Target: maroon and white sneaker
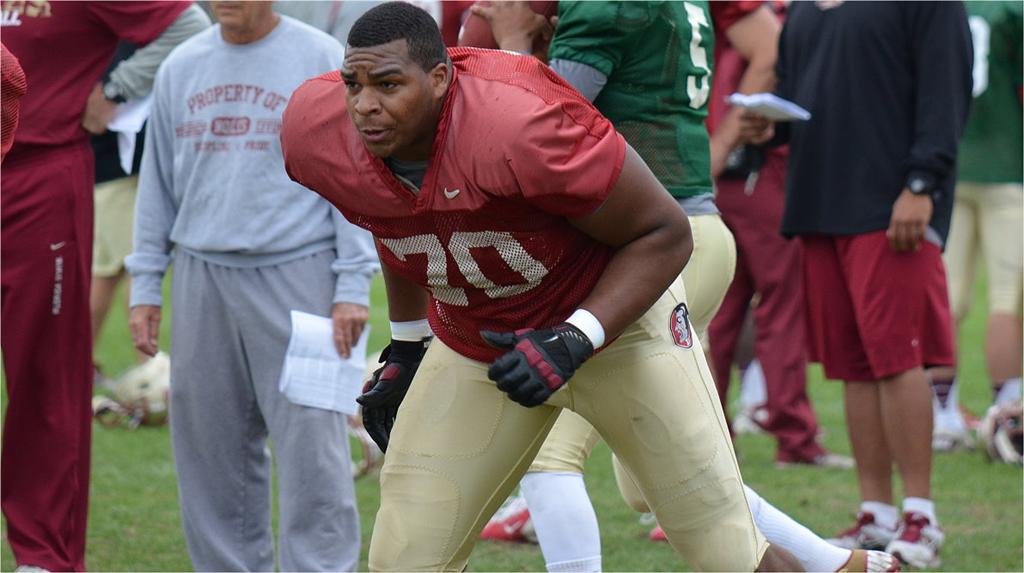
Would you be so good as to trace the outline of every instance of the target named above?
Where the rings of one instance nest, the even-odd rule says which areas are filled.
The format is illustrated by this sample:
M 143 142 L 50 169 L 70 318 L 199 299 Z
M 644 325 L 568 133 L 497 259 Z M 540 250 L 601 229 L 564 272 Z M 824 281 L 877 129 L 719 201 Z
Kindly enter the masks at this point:
M 876 523 L 874 513 L 861 511 L 857 515 L 857 520 L 854 526 L 835 537 L 827 540 L 831 544 L 850 550 L 861 549 L 875 549 L 880 550 L 885 549 L 888 544 L 896 538 L 897 531 Z
M 521 496 L 516 495 L 509 498 L 506 502 L 494 515 L 481 532 L 480 538 L 495 541 L 530 543 L 537 543 L 536 535 L 525 499 Z
M 896 538 L 887 545 L 886 551 L 899 559 L 903 562 L 917 568 L 938 567 L 941 563 L 939 553 L 944 540 L 944 534 L 941 528 L 931 523 L 930 519 L 922 513 L 916 512 L 905 512 Z

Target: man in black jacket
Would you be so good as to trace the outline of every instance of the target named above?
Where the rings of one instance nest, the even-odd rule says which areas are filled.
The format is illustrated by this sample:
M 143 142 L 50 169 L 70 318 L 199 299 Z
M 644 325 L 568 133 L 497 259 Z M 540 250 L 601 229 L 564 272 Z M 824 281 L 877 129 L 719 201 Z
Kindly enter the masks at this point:
M 962 3 L 830 2 L 794 3 L 780 40 L 777 92 L 812 112 L 809 122 L 775 125 L 755 113 L 745 116 L 744 133 L 751 142 L 791 143 L 783 234 L 800 237 L 806 256 L 803 264 L 811 358 L 823 364 L 827 378 L 845 381 L 846 416 L 863 500 L 856 525 L 833 541 L 846 546 L 883 547 L 915 566 L 937 566 L 944 536 L 936 518 L 930 490 L 931 465 L 932 401 L 924 366 L 953 365 L 953 332 L 941 251 L 949 228 L 958 140 L 964 127 L 971 95 L 971 37 Z M 891 468 L 894 461 L 905 486 L 902 519 L 893 503 Z

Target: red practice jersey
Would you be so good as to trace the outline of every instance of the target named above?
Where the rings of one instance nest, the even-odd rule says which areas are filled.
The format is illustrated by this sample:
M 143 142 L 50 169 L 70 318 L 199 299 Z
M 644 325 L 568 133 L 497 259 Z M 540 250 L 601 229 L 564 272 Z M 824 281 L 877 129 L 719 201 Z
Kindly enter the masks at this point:
M 0 52 L 2 52 L 2 63 L 0 63 L 0 105 L 2 113 L 2 121 L 0 121 L 0 162 L 13 144 L 14 135 L 19 119 L 19 100 L 27 91 L 27 84 L 24 72 L 17 58 L 4 45 L 0 43 Z
M 436 335 L 457 352 L 475 360 L 490 361 L 503 353 L 484 344 L 479 330 L 510 331 L 527 327 L 548 327 L 563 321 L 591 291 L 612 256 L 612 249 L 584 235 L 567 221 L 595 212 L 616 183 L 624 161 L 625 143 L 608 120 L 536 58 L 488 50 L 455 47 L 449 51 L 453 64 L 453 77 L 440 118 L 429 167 L 418 195 L 398 180 L 380 159 L 368 152 L 345 107 L 345 85 L 336 71 L 305 82 L 293 95 L 283 119 L 282 144 L 286 167 L 292 179 L 326 197 L 353 223 L 369 230 L 375 236 L 381 261 L 401 277 L 425 287 L 431 294 L 429 320 Z

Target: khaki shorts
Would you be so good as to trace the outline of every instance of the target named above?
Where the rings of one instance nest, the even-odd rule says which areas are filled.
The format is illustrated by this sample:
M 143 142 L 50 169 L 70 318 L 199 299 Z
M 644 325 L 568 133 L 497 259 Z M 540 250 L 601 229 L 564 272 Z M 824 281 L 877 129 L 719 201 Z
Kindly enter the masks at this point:
M 957 185 L 950 232 L 944 257 L 948 279 L 950 301 L 954 319 L 957 323 L 967 314 L 971 301 L 977 262 L 984 258 L 987 273 L 989 313 L 1021 317 L 1024 292 L 1024 240 L 1021 233 L 1024 226 L 1024 187 L 1020 184 L 985 184 L 961 183 Z
M 676 345 L 670 331 L 675 308 L 685 299 L 681 281 L 677 281 L 650 310 L 604 350 L 583 365 L 570 382 L 543 405 L 527 409 L 511 401 L 487 376 L 488 364 L 464 358 L 437 340 L 432 344 L 399 411 L 381 476 L 381 501 L 371 541 L 369 561 L 371 570 L 463 570 L 481 529 L 523 476 L 563 408 L 570 409 L 596 428 L 620 458 L 662 525 L 674 550 L 690 565 L 703 570 L 752 571 L 760 561 L 768 544 L 755 527 L 743 493 L 741 479 L 715 386 L 698 339 L 687 349 Z
M 117 275 L 123 270 L 125 258 L 132 252 L 133 244 L 132 228 L 138 178 L 131 176 L 102 183 L 95 186 L 95 223 L 92 272 L 95 277 L 112 277 Z

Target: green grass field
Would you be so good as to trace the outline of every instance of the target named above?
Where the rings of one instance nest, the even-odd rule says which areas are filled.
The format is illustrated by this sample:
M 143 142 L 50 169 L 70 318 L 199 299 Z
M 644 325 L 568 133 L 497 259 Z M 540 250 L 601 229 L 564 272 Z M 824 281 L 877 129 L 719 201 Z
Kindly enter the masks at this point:
M 177 507 L 177 489 L 167 428 L 113 429 L 94 426 L 93 467 L 87 562 L 92 571 L 191 571 Z M 938 455 L 935 460 L 934 495 L 946 534 L 942 571 L 1024 571 L 1024 512 L 1021 469 L 988 463 L 979 452 Z M 745 480 L 768 500 L 819 533 L 832 534 L 850 525 L 858 502 L 855 475 L 850 471 L 810 469 L 775 469 L 773 463 L 774 443 L 765 436 L 742 436 L 737 445 Z M 648 529 L 619 497 L 612 474 L 608 447 L 599 444 L 587 466 L 586 481 L 600 520 L 605 571 L 670 571 L 687 570 L 666 545 L 647 542 Z M 960 332 L 962 401 L 975 412 L 982 412 L 990 400 L 983 360 L 983 295 L 979 293 L 973 310 Z M 811 368 L 810 390 L 821 424 L 826 429 L 825 445 L 836 452 L 849 453 L 839 384 L 823 381 L 819 368 Z M 536 545 L 512 545 L 481 542 L 474 551 L 469 569 L 487 571 L 543 571 L 542 557 Z M 97 346 L 97 357 L 107 373 L 118 374 L 132 365 L 134 361 L 122 302 L 115 309 Z M 372 477 L 357 481 L 363 536 L 363 570 L 366 566 L 366 552 L 378 500 L 377 481 Z M 378 280 L 373 292 L 371 349 L 383 347 L 388 337 L 383 291 Z M 15 563 L 5 542 L 0 553 L 0 570 L 12 571 Z M 165 321 L 161 343 L 169 349 L 169 330 Z

